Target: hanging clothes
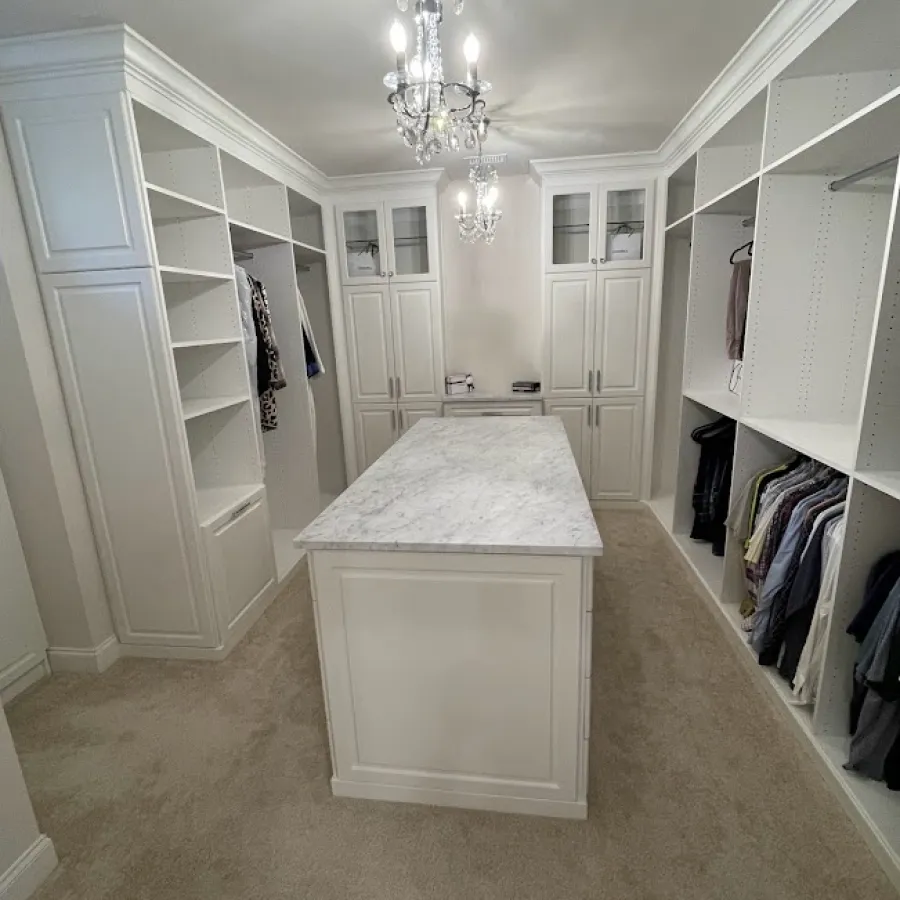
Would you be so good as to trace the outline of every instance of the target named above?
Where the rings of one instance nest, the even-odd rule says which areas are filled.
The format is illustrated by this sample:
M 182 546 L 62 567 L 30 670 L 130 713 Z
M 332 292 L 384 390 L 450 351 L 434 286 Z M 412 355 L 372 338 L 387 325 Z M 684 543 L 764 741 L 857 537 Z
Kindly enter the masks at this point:
M 242 335 L 247 359 L 249 376 L 251 385 L 257 385 L 257 340 L 250 278 L 247 272 L 240 266 L 235 263 L 234 267 L 239 306 Z
M 325 367 L 318 349 L 311 323 L 302 293 L 298 291 L 298 302 L 301 318 L 304 346 L 304 358 L 308 379 L 325 372 Z
M 260 421 L 263 432 L 277 429 L 278 421 L 275 391 L 283 389 L 287 384 L 280 358 L 280 353 L 275 337 L 266 292 L 263 283 L 249 276 L 252 304 L 257 343 L 257 388 L 259 400 Z
M 751 266 L 753 260 L 747 259 L 733 263 L 732 275 L 727 306 L 726 325 L 726 355 L 729 360 L 743 360 L 747 310 L 749 301 Z
M 715 422 L 695 429 L 692 433 L 692 439 L 700 445 L 700 456 L 693 494 L 694 523 L 690 535 L 691 539 L 710 542 L 715 556 L 724 555 L 726 529 L 725 522 L 728 514 L 730 485 L 733 459 L 736 426 L 734 420 L 722 418 Z

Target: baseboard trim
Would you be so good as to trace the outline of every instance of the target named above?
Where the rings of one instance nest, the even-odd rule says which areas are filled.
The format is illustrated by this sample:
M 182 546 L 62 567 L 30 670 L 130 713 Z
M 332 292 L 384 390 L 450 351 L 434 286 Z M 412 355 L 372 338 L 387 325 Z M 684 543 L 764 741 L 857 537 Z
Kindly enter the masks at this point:
M 14 699 L 33 685 L 50 675 L 50 669 L 45 653 L 30 654 L 19 666 L 15 667 L 16 674 L 0 691 L 0 705 L 7 705 Z M 11 673 L 7 672 L 7 678 Z
M 121 647 L 116 637 L 111 635 L 94 648 L 79 648 L 51 647 L 46 651 L 51 670 L 55 673 L 67 672 L 74 673 L 100 674 L 112 666 L 121 656 Z
M 41 835 L 0 878 L 0 900 L 27 900 L 47 878 L 56 866 L 58 861 L 52 841 L 46 835 Z
M 581 820 L 587 819 L 587 801 L 564 801 L 444 791 L 433 789 L 348 781 L 333 777 L 331 781 L 333 795 L 338 797 L 393 802 L 415 803 L 438 806 Z

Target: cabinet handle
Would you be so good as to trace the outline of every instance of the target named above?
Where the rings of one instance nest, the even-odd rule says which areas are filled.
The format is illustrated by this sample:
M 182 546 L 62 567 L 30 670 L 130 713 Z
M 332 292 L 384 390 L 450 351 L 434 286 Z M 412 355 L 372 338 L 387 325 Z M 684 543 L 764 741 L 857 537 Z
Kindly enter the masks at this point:
M 600 393 L 601 389 L 601 370 L 597 368 L 596 373 L 595 383 L 597 392 Z
M 400 377 L 396 375 L 396 393 L 398 400 L 401 396 L 401 384 Z
M 593 408 L 590 404 L 587 410 L 588 417 L 587 422 L 589 428 L 592 427 L 592 412 Z
M 503 414 L 504 413 L 488 411 L 483 411 L 479 414 L 482 416 L 502 416 Z
M 388 380 L 388 384 L 389 398 L 392 399 L 394 398 L 393 383 L 393 377 L 389 376 Z
M 234 510 L 229 518 L 229 521 L 234 521 L 251 508 L 254 502 L 252 500 L 243 504 L 235 510 Z
M 396 410 L 392 408 L 391 412 L 392 426 L 392 431 L 396 432 L 397 428 L 396 414 Z
M 588 372 L 587 389 L 588 393 L 592 393 L 593 377 L 593 371 L 589 369 Z

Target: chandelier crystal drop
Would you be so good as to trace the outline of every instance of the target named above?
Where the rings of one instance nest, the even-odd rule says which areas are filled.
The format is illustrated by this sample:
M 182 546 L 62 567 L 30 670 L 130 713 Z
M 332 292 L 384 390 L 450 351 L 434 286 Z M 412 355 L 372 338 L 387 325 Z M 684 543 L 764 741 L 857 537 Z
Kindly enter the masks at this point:
M 401 22 L 395 21 L 390 30 L 390 40 L 396 56 L 396 70 L 385 75 L 384 84 L 390 91 L 388 100 L 395 112 L 398 132 L 406 145 L 414 150 L 417 162 L 423 164 L 444 151 L 458 151 L 461 145 L 471 150 L 481 145 L 487 136 L 490 120 L 485 112 L 485 102 L 482 96 L 491 89 L 490 83 L 478 79 L 477 67 L 480 45 L 475 35 L 469 35 L 464 44 L 463 51 L 468 65 L 465 82 L 445 82 L 439 30 L 443 20 L 443 0 L 414 0 L 415 48 L 412 58 L 407 61 L 407 33 Z M 411 0 L 396 0 L 400 12 L 407 11 Z M 453 0 L 454 13 L 462 13 L 464 0 Z
M 467 194 L 463 191 L 458 196 L 459 210 L 455 217 L 458 223 L 460 239 L 470 244 L 482 239 L 487 244 L 493 243 L 497 225 L 502 217 L 502 211 L 497 208 L 496 204 L 498 197 L 498 176 L 495 168 L 482 158 L 479 146 L 479 156 L 470 160 L 469 180 L 475 191 L 475 206 L 472 212 L 467 212 Z

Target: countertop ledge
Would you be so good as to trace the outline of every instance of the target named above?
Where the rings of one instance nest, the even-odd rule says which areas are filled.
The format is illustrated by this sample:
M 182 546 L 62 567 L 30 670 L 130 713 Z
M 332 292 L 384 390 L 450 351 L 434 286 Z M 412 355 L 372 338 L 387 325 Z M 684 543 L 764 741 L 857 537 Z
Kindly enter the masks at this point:
M 396 551 L 573 556 L 601 556 L 603 545 L 562 422 L 556 417 L 485 418 L 423 419 L 377 461 L 294 540 L 295 545 L 310 550 Z

